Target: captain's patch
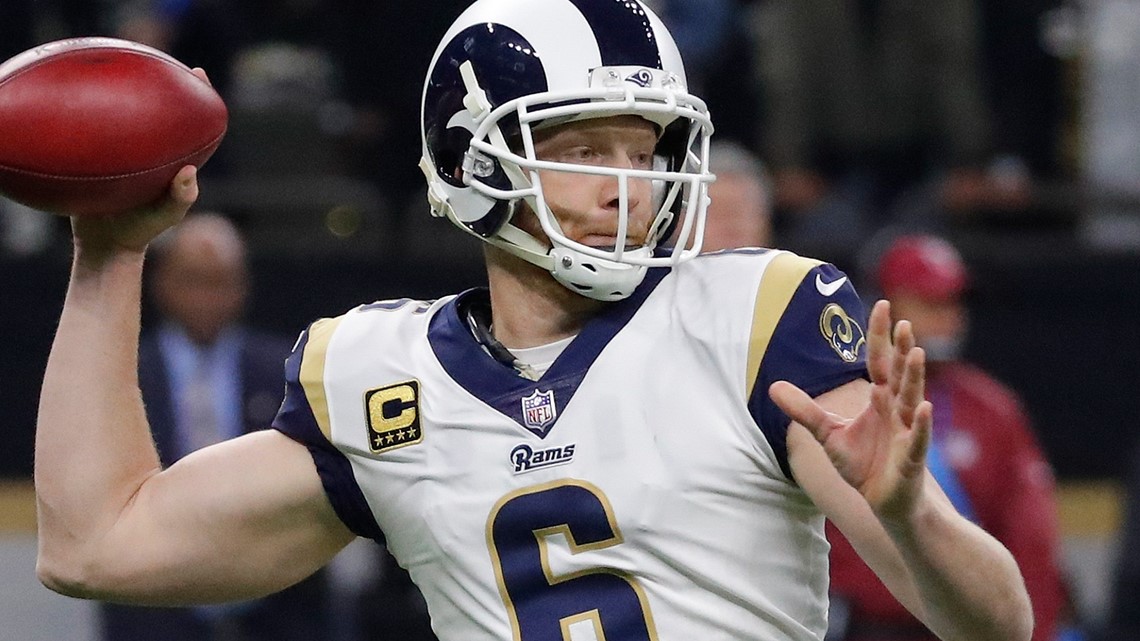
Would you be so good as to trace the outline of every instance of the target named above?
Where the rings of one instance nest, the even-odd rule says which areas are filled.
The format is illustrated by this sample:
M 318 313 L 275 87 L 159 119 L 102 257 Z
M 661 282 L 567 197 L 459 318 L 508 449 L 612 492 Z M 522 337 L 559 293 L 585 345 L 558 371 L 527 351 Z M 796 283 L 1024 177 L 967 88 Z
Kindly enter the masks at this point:
M 860 350 L 866 341 L 864 333 L 859 324 L 849 316 L 845 310 L 838 304 L 833 303 L 826 306 L 820 316 L 820 331 L 835 352 L 846 362 L 854 362 L 858 360 Z
M 419 413 L 419 382 L 413 380 L 365 392 L 365 400 L 368 423 L 369 446 L 373 453 L 379 453 L 398 448 L 419 443 L 424 439 Z

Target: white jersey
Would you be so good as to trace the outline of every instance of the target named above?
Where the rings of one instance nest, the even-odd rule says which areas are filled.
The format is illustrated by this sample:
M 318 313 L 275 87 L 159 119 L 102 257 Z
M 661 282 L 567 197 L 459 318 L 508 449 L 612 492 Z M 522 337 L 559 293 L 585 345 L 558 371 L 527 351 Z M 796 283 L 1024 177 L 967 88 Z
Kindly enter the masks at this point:
M 671 270 L 653 269 L 632 297 L 612 304 L 585 326 L 538 382 L 525 379 L 482 349 L 458 310 L 466 296 L 486 296 L 478 290 L 432 302 L 392 301 L 362 306 L 340 317 L 317 322 L 302 335 L 287 366 L 288 394 L 274 427 L 309 446 L 335 511 L 358 534 L 383 540 L 425 595 L 434 628 L 441 641 L 616 641 L 819 640 L 826 630 L 828 567 L 822 515 L 789 476 L 784 440 L 788 421 L 765 393 L 774 380 L 791 380 L 813 396 L 864 375 L 863 305 L 841 271 L 788 253 L 757 250 L 705 255 Z

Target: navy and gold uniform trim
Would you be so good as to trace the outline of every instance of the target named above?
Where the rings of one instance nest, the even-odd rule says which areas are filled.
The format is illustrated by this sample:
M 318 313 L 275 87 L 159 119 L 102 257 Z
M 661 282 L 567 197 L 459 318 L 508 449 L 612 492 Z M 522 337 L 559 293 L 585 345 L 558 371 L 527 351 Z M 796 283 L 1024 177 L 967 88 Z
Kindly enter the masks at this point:
M 788 479 L 792 479 L 787 453 L 786 437 L 790 419 L 769 397 L 768 390 L 773 383 L 781 380 L 793 383 L 814 397 L 856 379 L 867 377 L 865 341 L 862 328 L 866 325 L 867 312 L 858 294 L 842 272 L 832 265 L 790 254 L 782 254 L 774 258 L 766 270 L 758 289 L 748 360 L 748 408 L 775 453 L 779 466 Z M 838 284 L 842 278 L 844 283 L 831 292 L 828 284 Z
M 324 393 L 323 373 L 329 340 L 340 319 L 322 319 L 309 327 L 301 336 L 286 362 L 286 393 L 282 406 L 272 424 L 273 428 L 306 446 L 312 456 L 325 491 L 338 517 L 357 535 L 379 541 L 385 539 L 357 482 L 350 462 L 331 442 L 327 400 Z
M 472 296 L 487 296 L 486 290 L 468 290 L 446 304 L 430 321 L 429 342 L 440 363 L 451 378 L 483 403 L 515 421 L 520 427 L 540 438 L 546 438 L 555 427 L 560 412 L 556 411 L 550 423 L 541 429 L 531 429 L 524 417 L 521 399 L 536 393 L 552 393 L 559 410 L 570 402 L 589 369 L 612 339 L 625 327 L 645 301 L 669 272 L 669 268 L 651 268 L 643 281 L 630 297 L 607 305 L 598 316 L 590 320 L 538 381 L 520 377 L 514 369 L 497 360 L 486 352 L 459 314 L 464 298 Z

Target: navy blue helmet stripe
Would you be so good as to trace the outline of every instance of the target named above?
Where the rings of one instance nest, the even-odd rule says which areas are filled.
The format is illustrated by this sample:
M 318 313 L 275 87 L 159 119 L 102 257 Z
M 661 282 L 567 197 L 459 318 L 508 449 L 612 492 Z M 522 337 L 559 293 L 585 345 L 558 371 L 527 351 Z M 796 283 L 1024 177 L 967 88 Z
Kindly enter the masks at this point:
M 581 13 L 588 22 L 596 37 L 603 66 L 618 65 L 633 65 L 660 69 L 662 65 L 657 40 L 648 16 L 640 4 L 632 0 L 569 0 Z

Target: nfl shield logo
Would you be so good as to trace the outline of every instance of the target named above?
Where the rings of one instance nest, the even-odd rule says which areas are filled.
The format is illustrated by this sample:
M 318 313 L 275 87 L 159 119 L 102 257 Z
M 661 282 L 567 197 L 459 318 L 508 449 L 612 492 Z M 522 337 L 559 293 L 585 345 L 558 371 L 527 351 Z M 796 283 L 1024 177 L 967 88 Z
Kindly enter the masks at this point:
M 557 414 L 553 390 L 542 392 L 536 389 L 533 393 L 521 399 L 524 423 L 530 429 L 542 432 L 553 422 Z

